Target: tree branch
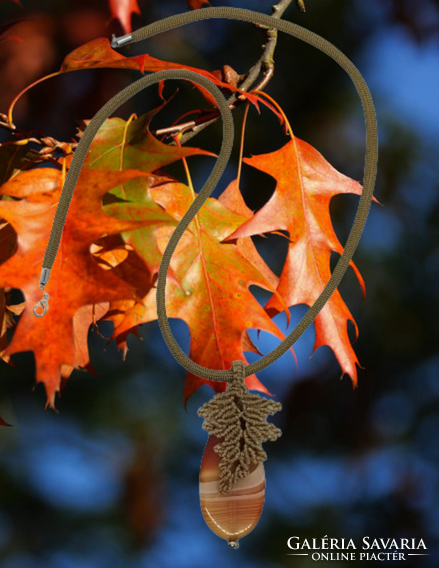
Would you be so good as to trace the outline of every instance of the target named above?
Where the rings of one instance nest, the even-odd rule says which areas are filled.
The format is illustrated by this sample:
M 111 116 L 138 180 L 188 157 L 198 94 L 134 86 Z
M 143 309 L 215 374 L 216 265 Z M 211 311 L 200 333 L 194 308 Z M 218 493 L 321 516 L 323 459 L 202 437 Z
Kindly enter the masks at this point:
M 262 79 L 255 89 L 259 90 L 263 90 L 271 79 L 274 74 L 274 54 L 277 42 L 278 34 L 277 29 L 270 28 L 256 24 L 256 27 L 266 30 L 267 41 L 263 46 L 263 51 L 259 59 L 244 76 L 244 80 L 239 86 L 240 90 L 248 92 L 261 73 L 261 69 L 265 71 Z M 170 135 L 176 135 L 184 132 L 179 141 L 182 145 L 198 134 L 207 127 L 216 122 L 220 116 L 219 110 L 211 112 L 213 116 L 208 114 L 201 118 L 168 128 L 157 130 L 154 134 L 159 135 L 167 134 Z M 272 6 L 272 17 L 280 19 L 293 0 L 280 0 L 278 3 Z M 227 100 L 228 104 L 231 109 L 235 108 L 245 101 L 245 96 L 234 93 Z M 302 12 L 305 8 L 303 0 L 296 0 L 297 5 Z
M 248 92 L 263 70 L 264 74 L 262 79 L 254 89 L 263 90 L 274 75 L 274 54 L 277 43 L 278 30 L 255 24 L 259 28 L 266 30 L 267 41 L 263 46 L 263 51 L 257 62 L 250 68 L 248 72 L 241 76 L 243 80 L 239 87 L 241 91 Z M 55 150 L 60 150 L 65 154 L 71 153 L 76 147 L 78 143 L 74 141 L 70 142 L 60 142 L 50 137 L 41 137 L 29 137 L 29 134 L 19 129 L 10 121 L 6 115 L 0 113 L 0 128 L 10 131 L 16 140 L 7 141 L 0 145 L 15 143 L 22 144 L 29 142 L 33 142 L 43 147 L 39 153 L 50 158 Z M 159 129 L 154 132 L 155 136 L 168 135 L 174 136 L 182 134 L 178 142 L 182 145 L 219 119 L 220 113 L 218 109 L 213 109 L 197 119 L 166 128 Z M 280 19 L 293 0 L 281 0 L 276 4 L 272 6 L 272 17 Z M 227 100 L 231 110 L 241 105 L 247 99 L 241 94 L 233 93 Z M 301 11 L 305 12 L 304 0 L 294 0 Z M 170 143 L 174 145 L 175 141 Z

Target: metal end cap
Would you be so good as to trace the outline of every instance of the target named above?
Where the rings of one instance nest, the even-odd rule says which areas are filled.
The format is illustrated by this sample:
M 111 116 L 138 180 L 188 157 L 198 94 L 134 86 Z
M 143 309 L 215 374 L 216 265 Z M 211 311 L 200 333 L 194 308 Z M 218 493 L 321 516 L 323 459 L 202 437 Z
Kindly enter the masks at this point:
M 118 38 L 113 34 L 112 36 L 111 45 L 112 48 L 118 48 L 131 42 L 133 38 L 131 34 L 127 34 Z

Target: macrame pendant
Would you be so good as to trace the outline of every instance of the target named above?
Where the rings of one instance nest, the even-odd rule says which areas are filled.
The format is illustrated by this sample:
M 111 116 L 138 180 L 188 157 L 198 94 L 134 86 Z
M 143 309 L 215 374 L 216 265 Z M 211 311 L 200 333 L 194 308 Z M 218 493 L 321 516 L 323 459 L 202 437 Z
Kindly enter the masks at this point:
M 261 444 L 268 440 L 275 441 L 281 434 L 281 430 L 266 421 L 267 415 L 273 415 L 282 408 L 281 404 L 254 394 L 250 394 L 245 383 L 245 364 L 241 361 L 234 361 L 232 365 L 233 379 L 228 382 L 227 391 L 217 394 L 198 410 L 198 415 L 205 419 L 202 428 L 209 433 L 200 468 L 200 503 L 203 516 L 210 529 L 217 535 L 226 540 L 231 548 L 238 548 L 238 540 L 251 532 L 258 522 L 264 505 L 266 481 L 263 462 L 268 458 Z

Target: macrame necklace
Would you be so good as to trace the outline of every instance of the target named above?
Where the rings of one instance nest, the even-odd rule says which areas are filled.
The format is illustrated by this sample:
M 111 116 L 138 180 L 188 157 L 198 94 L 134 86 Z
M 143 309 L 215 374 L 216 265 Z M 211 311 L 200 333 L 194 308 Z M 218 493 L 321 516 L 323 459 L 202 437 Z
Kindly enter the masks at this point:
M 40 286 L 44 293 L 43 299 L 34 306 L 34 316 L 42 317 L 49 308 L 49 296 L 45 289 L 58 249 L 72 195 L 88 150 L 97 132 L 107 118 L 122 104 L 139 91 L 162 80 L 183 79 L 198 83 L 212 94 L 221 112 L 223 124 L 223 139 L 220 154 L 208 180 L 175 229 L 164 252 L 158 273 L 157 288 L 157 309 L 159 325 L 165 341 L 176 360 L 188 371 L 207 380 L 228 382 L 226 391 L 217 394 L 197 411 L 204 420 L 203 427 L 209 434 L 200 469 L 200 497 L 202 513 L 209 528 L 220 537 L 226 540 L 231 548 L 238 548 L 238 540 L 254 529 L 261 515 L 265 497 L 265 476 L 263 462 L 268 457 L 260 445 L 267 440 L 275 441 L 282 432 L 272 424 L 267 423 L 266 418 L 281 409 L 281 404 L 249 392 L 244 378 L 266 368 L 288 350 L 312 322 L 336 289 L 347 269 L 358 244 L 369 212 L 376 176 L 378 153 L 377 127 L 374 106 L 369 90 L 359 71 L 345 55 L 325 39 L 293 23 L 250 10 L 226 7 L 209 7 L 166 18 L 119 38 L 113 37 L 111 45 L 115 48 L 151 37 L 157 34 L 194 21 L 212 18 L 224 18 L 249 22 L 280 30 L 306 42 L 326 53 L 348 73 L 356 88 L 362 102 L 366 124 L 366 155 L 363 189 L 355 219 L 343 252 L 323 291 L 291 333 L 273 351 L 248 366 L 241 361 L 234 361 L 230 370 L 213 370 L 196 364 L 182 351 L 171 332 L 165 306 L 166 277 L 172 256 L 181 237 L 217 184 L 229 160 L 233 142 L 233 118 L 226 100 L 218 88 L 207 77 L 189 70 L 172 69 L 154 73 L 141 78 L 118 93 L 97 112 L 85 129 L 76 148 L 63 188 L 56 212 L 42 267 Z

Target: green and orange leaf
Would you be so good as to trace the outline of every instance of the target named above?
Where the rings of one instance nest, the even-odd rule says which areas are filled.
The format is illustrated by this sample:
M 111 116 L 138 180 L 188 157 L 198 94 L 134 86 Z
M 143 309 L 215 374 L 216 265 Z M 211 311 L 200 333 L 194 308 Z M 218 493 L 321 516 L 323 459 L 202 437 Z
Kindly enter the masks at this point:
M 140 253 L 153 277 L 158 271 L 161 259 L 161 254 L 157 247 L 156 230 L 164 226 L 176 226 L 175 219 L 165 212 L 152 198 L 149 190 L 151 183 L 157 183 L 161 178 L 153 173 L 181 159 L 196 155 L 216 156 L 212 152 L 192 147 L 170 146 L 159 141 L 149 130 L 151 119 L 167 104 L 165 103 L 138 118 L 132 116 L 128 121 L 118 118 L 107 119 L 96 135 L 85 160 L 84 168 L 103 171 L 122 171 L 126 169 L 137 169 L 151 173 L 151 176 L 134 179 L 111 190 L 107 200 L 116 201 L 116 205 L 105 204 L 106 213 L 115 217 L 143 221 L 142 231 L 135 230 L 122 234 L 124 240 Z M 83 121 L 79 132 L 87 125 L 89 121 Z
M 247 329 L 256 329 L 269 332 L 280 339 L 285 337 L 250 292 L 248 287 L 255 285 L 275 293 L 276 278 L 265 264 L 263 270 L 258 263 L 256 249 L 249 260 L 241 251 L 241 245 L 221 242 L 245 221 L 246 217 L 233 212 L 215 199 L 209 198 L 198 215 L 198 222 L 194 220 L 183 236 L 171 261 L 171 268 L 175 278 L 168 278 L 166 296 L 168 317 L 181 319 L 187 323 L 191 336 L 190 357 L 201 366 L 217 369 L 229 369 L 235 359 L 245 360 L 244 348 L 257 352 L 248 335 Z M 176 222 L 180 220 L 194 199 L 188 186 L 171 180 L 150 188 L 151 195 Z M 138 325 L 157 319 L 155 292 L 154 287 L 143 300 L 127 310 L 123 321 L 116 327 L 113 337 L 122 336 L 125 341 L 127 332 Z M 185 403 L 192 393 L 202 385 L 208 383 L 217 393 L 225 389 L 226 383 L 205 380 L 188 373 L 185 388 Z M 156 232 L 157 244 L 162 255 L 174 228 L 170 226 L 164 226 Z M 269 392 L 253 374 L 245 380 L 250 389 Z M 114 204 L 111 209 L 113 215 L 119 204 Z

